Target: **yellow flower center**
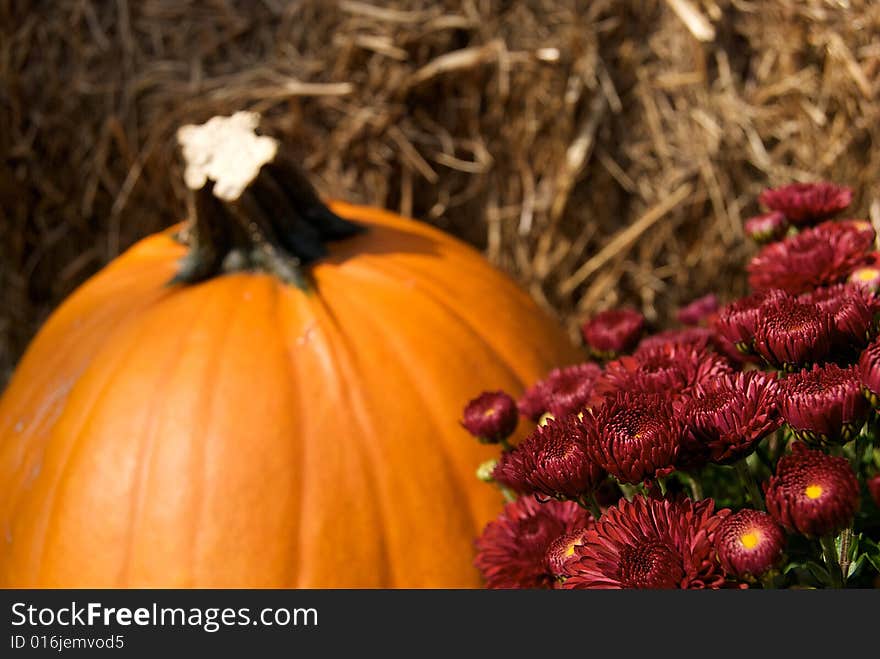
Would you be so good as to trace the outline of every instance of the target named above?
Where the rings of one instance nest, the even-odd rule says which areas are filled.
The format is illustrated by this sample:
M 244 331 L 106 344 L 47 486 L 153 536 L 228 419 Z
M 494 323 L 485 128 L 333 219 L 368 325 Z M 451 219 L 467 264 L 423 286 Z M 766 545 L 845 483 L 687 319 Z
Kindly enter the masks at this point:
M 493 416 L 496 414 L 496 409 L 492 408 L 488 408 L 490 409 L 485 410 L 482 417 L 487 418 Z
M 808 498 L 812 500 L 818 499 L 823 494 L 823 489 L 820 485 L 816 484 L 811 484 L 805 489 L 805 493 Z
M 575 548 L 577 545 L 577 543 L 573 543 L 569 544 L 564 553 L 565 557 L 570 557 L 574 555 L 575 553 Z
M 760 539 L 760 534 L 756 531 L 752 530 L 742 534 L 740 537 L 741 544 L 747 549 L 752 549 L 756 547 L 759 543 Z
M 870 282 L 880 277 L 880 270 L 873 268 L 864 268 L 857 270 L 853 273 L 852 278 L 854 281 Z

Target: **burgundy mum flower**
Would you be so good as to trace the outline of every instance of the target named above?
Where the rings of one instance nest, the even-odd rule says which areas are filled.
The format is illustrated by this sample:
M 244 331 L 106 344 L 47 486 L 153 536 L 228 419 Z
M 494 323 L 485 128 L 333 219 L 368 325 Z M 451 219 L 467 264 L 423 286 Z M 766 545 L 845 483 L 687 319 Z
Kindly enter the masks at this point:
M 770 289 L 772 290 L 761 291 L 735 301 L 727 305 L 720 310 L 713 320 L 712 326 L 716 333 L 731 343 L 741 352 L 747 354 L 753 351 L 754 338 L 760 311 L 763 304 L 787 295 L 783 291 Z
M 631 589 L 686 589 L 719 588 L 725 582 L 720 566 L 716 561 L 713 544 L 717 530 L 729 511 L 725 510 L 714 512 L 714 504 L 711 499 L 696 502 L 686 499 L 675 501 L 637 497 L 631 503 L 622 498 L 616 507 L 609 508 L 586 534 L 582 545 L 574 548 L 578 561 L 567 564 L 569 578 L 562 584 L 562 588 Z
M 791 454 L 781 458 L 777 465 L 776 474 L 764 483 L 767 508 L 772 517 L 788 529 L 809 536 L 822 536 L 836 533 L 849 525 L 859 506 L 859 483 L 847 460 L 840 457 L 830 456 L 818 450 L 811 450 L 801 443 L 794 443 Z
M 582 334 L 587 345 L 592 353 L 603 358 L 612 358 L 616 355 L 630 351 L 637 343 L 643 331 L 645 324 L 645 317 L 637 311 L 632 309 L 612 309 L 600 313 L 582 325 Z
M 641 340 L 632 356 L 642 355 L 661 346 L 675 345 L 679 347 L 701 349 L 711 348 L 714 336 L 713 331 L 705 327 L 685 327 L 685 328 L 665 330 L 645 337 Z
M 520 413 L 537 422 L 547 411 L 555 416 L 565 416 L 572 413 L 580 412 L 592 397 L 594 383 L 603 370 L 596 364 L 590 362 L 554 369 L 543 379 L 528 389 L 518 403 Z
M 552 501 L 542 504 L 529 497 L 523 497 L 507 504 L 498 518 L 488 524 L 476 542 L 477 553 L 474 564 L 479 569 L 488 588 L 510 589 L 514 588 L 547 589 L 553 588 L 555 581 L 554 575 L 549 572 L 546 556 L 550 546 L 557 538 L 574 530 L 591 526 L 592 519 L 587 512 L 573 502 L 562 502 Z
M 498 443 L 512 435 L 517 426 L 518 418 L 517 404 L 509 395 L 501 391 L 483 393 L 469 402 L 464 409 L 461 425 L 470 433 L 484 443 Z
M 867 481 L 867 488 L 876 506 L 880 509 L 880 472 L 871 477 Z
M 764 244 L 778 240 L 784 237 L 789 227 L 789 223 L 784 214 L 778 211 L 771 211 L 769 213 L 749 218 L 744 224 L 744 228 L 746 235 L 758 244 Z
M 692 348 L 698 351 L 709 350 L 716 352 L 732 364 L 744 364 L 747 357 L 742 353 L 727 339 L 716 332 L 714 328 L 700 326 L 666 330 L 643 338 L 633 355 L 637 357 L 662 345 L 674 345 L 683 349 Z
M 863 392 L 873 407 L 880 407 L 880 338 L 871 343 L 862 353 L 858 362 L 858 369 Z
M 732 371 L 730 364 L 725 358 L 706 346 L 691 345 L 687 343 L 651 343 L 641 347 L 631 356 L 624 356 L 607 364 L 604 372 L 596 381 L 594 388 L 594 404 L 603 397 L 622 392 L 678 394 L 697 384 L 711 380 L 719 374 Z
M 858 221 L 824 222 L 781 241 L 764 246 L 748 265 L 749 283 L 755 291 L 778 288 L 793 294 L 800 294 L 820 286 L 830 285 L 845 280 L 849 274 L 863 263 L 873 247 L 875 235 L 869 223 Z
M 790 374 L 780 381 L 779 403 L 782 416 L 800 439 L 816 444 L 845 443 L 853 438 L 865 422 L 870 408 L 868 402 L 862 394 L 858 369 L 854 366 L 844 368 L 832 363 L 822 366 L 814 365 L 812 369 Z
M 876 293 L 880 292 L 880 252 L 875 251 L 869 254 L 866 258 L 864 263 L 851 272 L 847 281 L 866 289 L 872 293 Z
M 670 399 L 660 394 L 641 394 L 619 393 L 606 399 L 598 409 L 587 413 L 584 418 L 584 426 L 588 431 L 587 449 L 594 462 L 623 483 L 640 483 L 646 479 L 664 475 L 672 472 L 681 439 L 682 427 L 674 411 Z
M 863 219 L 851 218 L 825 222 L 816 228 L 823 228 L 828 231 L 836 231 L 841 234 L 856 233 L 864 240 L 868 241 L 873 245 L 876 238 L 876 233 L 871 222 Z M 859 261 L 860 265 L 870 262 L 873 252 L 869 252 L 862 257 Z
M 685 325 L 698 325 L 704 321 L 718 310 L 719 305 L 717 296 L 713 293 L 710 293 L 693 301 L 678 310 L 677 315 L 678 321 Z
M 754 349 L 766 362 L 777 368 L 792 369 L 798 366 L 824 360 L 831 351 L 836 334 L 832 317 L 815 304 L 807 304 L 788 296 L 778 296 L 766 301 L 759 309 L 754 338 Z
M 720 525 L 714 540 L 720 564 L 727 573 L 735 577 L 741 578 L 748 575 L 759 577 L 779 564 L 785 544 L 785 538 L 782 528 L 766 513 L 745 508 L 729 516 Z
M 867 289 L 848 283 L 818 289 L 799 297 L 802 302 L 815 304 L 821 309 L 831 315 L 838 337 L 838 341 L 845 347 L 862 349 L 875 334 L 875 317 L 880 309 L 880 300 Z
M 817 182 L 813 183 L 795 183 L 772 189 L 763 190 L 758 200 L 767 208 L 783 213 L 791 223 L 798 226 L 808 224 L 831 217 L 849 206 L 852 200 L 853 193 L 849 187 L 840 186 L 827 182 Z
M 493 478 L 499 483 L 517 492 L 540 495 L 544 497 L 577 499 L 586 494 L 592 492 L 605 477 L 603 470 L 589 457 L 587 449 L 587 432 L 584 424 L 575 414 L 562 418 L 556 418 L 539 427 L 512 450 L 504 453 L 493 471 Z
M 591 526 L 572 531 L 559 537 L 550 544 L 546 557 L 549 572 L 557 578 L 563 579 L 569 576 L 569 566 L 577 560 L 576 549 L 584 544 L 584 539 Z
M 752 452 L 756 444 L 764 437 L 778 428 L 781 424 L 777 401 L 778 383 L 774 376 L 760 371 L 751 371 L 734 374 L 723 374 L 707 384 L 695 387 L 674 405 L 685 426 L 678 458 L 679 466 L 691 469 L 701 466 L 709 461 L 724 464 L 730 464 Z

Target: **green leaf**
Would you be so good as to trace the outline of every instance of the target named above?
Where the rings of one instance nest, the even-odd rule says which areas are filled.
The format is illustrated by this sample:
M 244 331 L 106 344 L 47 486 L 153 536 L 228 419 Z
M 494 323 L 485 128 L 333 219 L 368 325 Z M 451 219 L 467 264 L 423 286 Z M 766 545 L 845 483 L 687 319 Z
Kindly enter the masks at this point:
M 851 578 L 855 573 L 859 571 L 866 561 L 867 555 L 863 554 L 850 564 L 847 576 L 847 579 Z
M 862 550 L 862 554 L 859 558 L 859 560 L 866 559 L 874 568 L 877 572 L 880 572 L 880 545 L 869 538 L 865 537 L 861 537 L 860 548 Z
M 784 568 L 783 573 L 787 575 L 792 571 L 797 570 L 805 571 L 820 584 L 827 586 L 833 585 L 833 580 L 825 567 L 813 560 L 804 560 L 790 563 Z

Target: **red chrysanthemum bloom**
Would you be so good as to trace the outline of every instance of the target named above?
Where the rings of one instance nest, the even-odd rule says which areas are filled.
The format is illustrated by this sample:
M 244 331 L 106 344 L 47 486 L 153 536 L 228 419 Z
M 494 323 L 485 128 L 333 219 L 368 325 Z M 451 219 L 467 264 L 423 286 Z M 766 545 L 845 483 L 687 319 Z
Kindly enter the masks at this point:
M 799 438 L 813 444 L 847 443 L 861 428 L 867 418 L 870 407 L 862 393 L 858 369 L 854 366 L 843 368 L 833 363 L 820 366 L 815 364 L 812 369 L 790 374 L 780 381 L 779 404 L 782 417 Z
M 880 473 L 878 473 L 869 478 L 866 483 L 868 491 L 877 507 L 880 508 Z
M 876 232 L 871 222 L 864 219 L 850 218 L 824 222 L 816 228 L 823 227 L 829 231 L 836 231 L 849 233 L 854 232 L 860 234 L 863 239 L 868 241 L 873 245 L 876 238 Z M 859 260 L 860 264 L 864 264 L 870 262 L 873 252 L 868 252 Z
M 749 218 L 744 225 L 744 230 L 747 236 L 760 245 L 779 240 L 784 237 L 787 232 L 789 227 L 789 223 L 784 214 L 778 211 L 772 211 L 768 213 Z
M 546 556 L 548 571 L 557 578 L 561 580 L 569 576 L 569 566 L 577 560 L 576 549 L 584 544 L 585 536 L 592 526 L 576 529 L 559 537 L 551 543 Z
M 746 362 L 746 356 L 742 353 L 728 340 L 709 327 L 700 326 L 666 330 L 646 337 L 640 342 L 632 356 L 643 355 L 648 351 L 663 345 L 674 345 L 683 349 L 692 348 L 698 351 L 709 349 L 719 354 L 732 364 L 741 364 Z
M 814 290 L 799 297 L 799 301 L 815 304 L 831 316 L 837 333 L 837 338 L 842 347 L 863 348 L 876 332 L 875 317 L 880 309 L 880 300 L 872 293 L 866 289 L 849 283 L 845 283 Z
M 593 354 L 603 358 L 612 358 L 635 347 L 644 329 L 645 317 L 635 309 L 614 309 L 601 312 L 582 325 L 582 335 L 588 347 Z
M 779 564 L 785 544 L 785 536 L 783 530 L 767 513 L 749 509 L 743 509 L 729 516 L 720 524 L 715 539 L 715 546 L 721 566 L 729 575 L 739 578 L 748 576 L 759 577 Z
M 515 431 L 518 420 L 517 404 L 509 395 L 501 391 L 483 393 L 469 402 L 464 409 L 461 425 L 471 434 L 484 443 L 497 443 L 509 437 Z
M 880 339 L 873 342 L 862 352 L 858 362 L 858 369 L 863 392 L 873 407 L 880 407 Z
M 776 466 L 776 474 L 764 483 L 764 487 L 767 509 L 773 518 L 789 530 L 808 536 L 823 536 L 837 533 L 849 525 L 859 507 L 859 484 L 855 474 L 846 459 L 828 455 L 819 450 L 808 449 L 806 445 L 798 442 L 793 445 L 792 453 L 781 458 Z
M 830 218 L 850 205 L 853 194 L 851 188 L 827 182 L 816 182 L 812 183 L 795 183 L 772 189 L 763 190 L 758 199 L 766 208 L 783 213 L 792 224 L 799 226 Z
M 875 251 L 867 255 L 864 263 L 851 272 L 847 280 L 848 282 L 866 289 L 872 293 L 876 293 L 880 292 L 880 252 Z
M 582 545 L 574 548 L 578 559 L 567 565 L 569 576 L 561 586 L 568 589 L 697 589 L 722 587 L 724 579 L 713 545 L 718 527 L 730 511 L 725 510 L 714 512 L 714 502 L 710 499 L 694 502 L 688 499 L 676 501 L 636 496 L 631 503 L 622 498 L 616 507 L 609 508 L 586 534 Z
M 781 424 L 777 401 L 778 391 L 777 379 L 772 375 L 759 371 L 750 371 L 734 374 L 723 374 L 707 384 L 695 387 L 674 405 L 685 427 L 678 458 L 679 465 L 688 469 L 696 468 L 710 461 L 723 464 L 729 464 L 748 455 L 762 438 L 779 428 Z
M 695 326 L 700 324 L 717 311 L 719 307 L 718 298 L 713 292 L 694 300 L 687 305 L 679 309 L 677 313 L 677 319 L 681 324 Z
M 634 394 L 624 392 L 606 398 L 598 408 L 587 413 L 584 417 L 584 426 L 588 432 L 587 449 L 594 462 L 622 483 L 639 483 L 645 480 L 670 473 L 673 469 L 681 438 L 682 427 L 675 413 L 670 399 L 660 394 Z
M 489 523 L 475 543 L 477 551 L 475 566 L 479 569 L 488 588 L 503 589 L 549 589 L 554 587 L 555 577 L 549 571 L 546 556 L 550 545 L 559 537 L 592 524 L 592 517 L 576 503 L 551 501 L 543 504 L 530 497 L 523 497 L 507 504 L 499 517 Z
M 761 307 L 766 303 L 785 296 L 785 292 L 778 290 L 767 290 L 758 292 L 730 303 L 721 309 L 713 319 L 712 327 L 718 335 L 732 344 L 741 352 L 745 354 L 752 354 L 754 338 Z
M 845 280 L 849 274 L 863 263 L 873 247 L 875 235 L 869 223 L 858 221 L 824 222 L 781 241 L 766 245 L 748 264 L 749 283 L 754 290 L 782 289 L 792 294 L 800 294 L 817 287 L 831 285 Z
M 632 356 L 642 355 L 661 346 L 673 346 L 700 349 L 711 348 L 714 337 L 713 331 L 705 327 L 686 327 L 684 328 L 664 330 L 647 336 L 641 340 Z
M 722 373 L 732 372 L 731 366 L 725 358 L 708 347 L 684 343 L 653 343 L 640 347 L 633 355 L 622 357 L 607 364 L 605 369 L 594 385 L 594 405 L 603 398 L 620 392 L 657 393 L 676 395 L 697 384 L 709 381 Z
M 753 344 L 755 352 L 772 366 L 790 370 L 799 366 L 823 360 L 830 354 L 836 336 L 836 330 L 831 316 L 816 305 L 803 303 L 789 296 L 778 296 L 766 301 L 759 309 Z
M 595 381 L 603 371 L 596 363 L 586 362 L 580 364 L 554 369 L 544 378 L 528 389 L 518 402 L 520 413 L 537 422 L 546 412 L 559 417 L 580 412 L 591 398 Z
M 521 494 L 535 494 L 543 497 L 577 499 L 593 491 L 605 477 L 605 472 L 589 457 L 587 449 L 587 433 L 584 422 L 573 414 L 566 417 L 549 420 L 545 425 L 537 427 L 530 435 L 512 450 L 504 453 L 493 471 L 493 480 Z

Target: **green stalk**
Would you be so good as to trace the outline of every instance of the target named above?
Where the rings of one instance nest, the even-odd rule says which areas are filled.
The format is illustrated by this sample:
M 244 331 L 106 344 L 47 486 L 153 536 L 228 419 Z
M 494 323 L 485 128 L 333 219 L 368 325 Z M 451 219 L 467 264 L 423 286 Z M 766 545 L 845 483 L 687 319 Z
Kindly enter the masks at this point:
M 685 472 L 676 472 L 681 480 L 687 485 L 690 490 L 692 499 L 696 501 L 704 499 L 704 496 L 701 484 L 695 477 Z
M 867 425 L 865 425 L 856 437 L 854 445 L 854 455 L 852 463 L 853 469 L 858 476 L 861 472 L 862 464 L 867 447 L 870 441 L 866 433 Z
M 845 586 L 848 576 L 851 562 L 850 557 L 850 548 L 852 543 L 853 533 L 853 529 L 851 525 L 843 530 L 840 535 L 840 543 L 839 562 L 840 566 L 842 583 Z
M 775 464 L 775 463 L 783 453 L 787 442 L 786 440 L 784 427 L 780 427 L 770 438 L 768 442 L 768 456 L 770 461 Z
M 772 589 L 776 589 L 775 578 L 775 574 L 773 570 L 770 570 L 762 575 L 759 580 L 762 586 L 762 589 L 768 590 Z
M 762 495 L 749 469 L 745 459 L 738 461 L 738 462 L 734 465 L 742 485 L 745 489 L 753 506 L 758 510 L 764 511 L 765 507 Z
M 594 520 L 598 521 L 602 513 L 595 496 L 594 491 L 583 495 L 578 502 L 581 506 L 589 510 Z
M 842 588 L 843 586 L 841 567 L 838 558 L 837 550 L 835 546 L 834 536 L 823 536 L 820 540 L 822 548 L 824 560 L 829 574 L 832 580 L 832 586 L 836 588 Z

